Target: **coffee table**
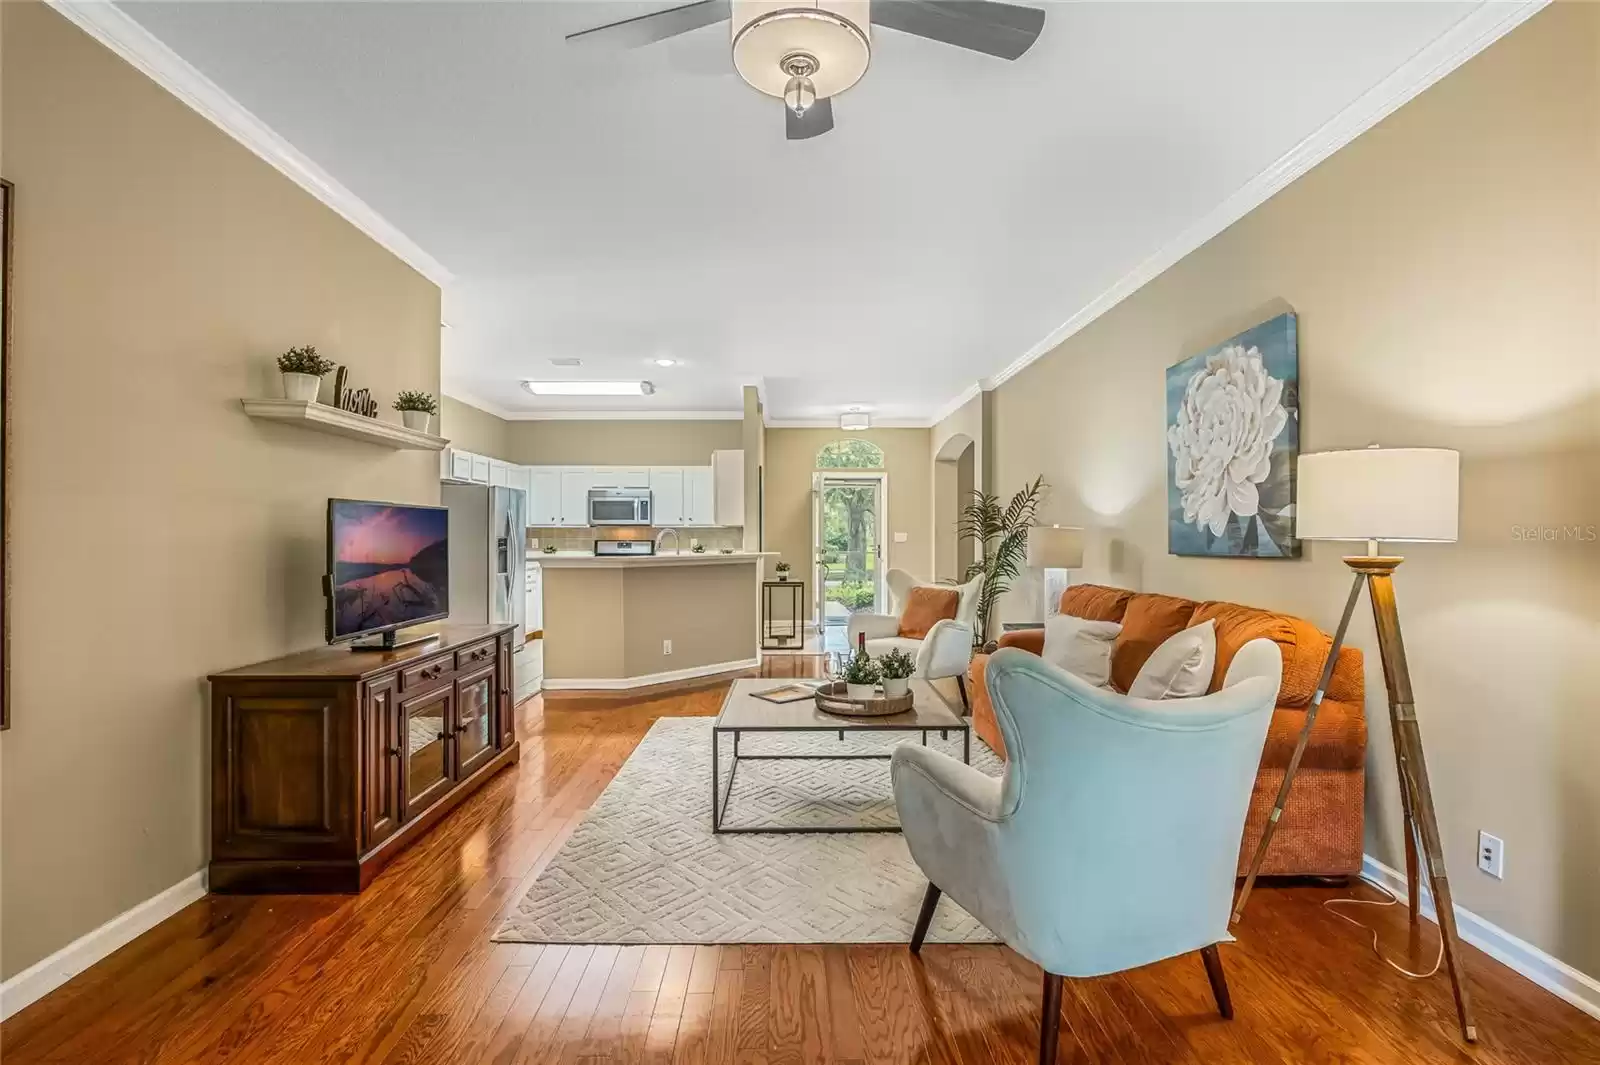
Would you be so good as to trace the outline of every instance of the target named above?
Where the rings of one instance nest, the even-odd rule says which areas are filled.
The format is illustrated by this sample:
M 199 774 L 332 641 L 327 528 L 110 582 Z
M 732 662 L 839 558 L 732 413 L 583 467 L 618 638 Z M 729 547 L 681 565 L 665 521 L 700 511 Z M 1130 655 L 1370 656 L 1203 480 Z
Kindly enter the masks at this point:
M 712 769 L 712 825 L 714 833 L 780 834 L 898 832 L 900 826 L 753 826 L 725 827 L 723 823 L 740 761 L 794 760 L 821 761 L 889 760 L 890 753 L 824 755 L 820 754 L 742 754 L 739 747 L 742 733 L 837 733 L 841 742 L 846 732 L 888 732 L 921 733 L 924 746 L 929 732 L 961 732 L 963 760 L 970 764 L 970 723 L 951 707 L 926 680 L 914 678 L 909 681 L 915 704 L 910 711 L 883 717 L 849 717 L 823 713 L 811 699 L 777 704 L 756 697 L 751 693 L 770 689 L 793 681 L 786 678 L 743 678 L 733 681 L 713 728 Z M 721 786 L 719 766 L 723 734 L 732 733 L 732 762 L 726 790 Z

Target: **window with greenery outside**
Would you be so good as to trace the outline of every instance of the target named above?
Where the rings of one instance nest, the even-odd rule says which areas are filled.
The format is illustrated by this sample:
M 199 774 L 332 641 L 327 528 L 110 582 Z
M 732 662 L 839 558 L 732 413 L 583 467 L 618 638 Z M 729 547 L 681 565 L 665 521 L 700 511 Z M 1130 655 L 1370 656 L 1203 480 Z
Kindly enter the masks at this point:
M 816 457 L 816 469 L 882 469 L 884 465 L 884 454 L 880 447 L 864 439 L 845 439 L 829 443 L 820 449 Z

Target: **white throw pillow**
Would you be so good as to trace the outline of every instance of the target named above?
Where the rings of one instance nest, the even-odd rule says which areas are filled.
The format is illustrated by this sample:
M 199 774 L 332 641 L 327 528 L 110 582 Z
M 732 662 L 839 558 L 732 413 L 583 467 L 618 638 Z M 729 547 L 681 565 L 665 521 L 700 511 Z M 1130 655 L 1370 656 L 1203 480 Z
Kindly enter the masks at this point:
M 1069 615 L 1057 615 L 1046 620 L 1044 645 L 1041 657 L 1046 661 L 1075 675 L 1093 686 L 1104 687 L 1109 683 L 1113 648 L 1122 626 L 1117 622 L 1093 621 Z
M 1205 695 L 1211 683 L 1216 661 L 1215 619 L 1180 631 L 1168 638 L 1153 652 L 1139 671 L 1127 694 L 1132 697 L 1156 700 L 1195 697 Z

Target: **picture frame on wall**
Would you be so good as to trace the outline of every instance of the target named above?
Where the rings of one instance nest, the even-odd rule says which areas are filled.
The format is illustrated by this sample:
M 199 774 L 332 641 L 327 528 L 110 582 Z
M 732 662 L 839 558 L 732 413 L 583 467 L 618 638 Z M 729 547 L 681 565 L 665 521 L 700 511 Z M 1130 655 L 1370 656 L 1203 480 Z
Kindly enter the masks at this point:
M 9 646 L 11 597 L 9 556 L 10 552 L 10 476 L 11 390 L 9 382 L 12 326 L 14 186 L 0 177 L 0 729 L 9 728 L 11 723 L 10 662 Z
M 1297 315 L 1286 311 L 1166 369 L 1166 422 L 1169 553 L 1177 556 L 1296 559 L 1301 555 L 1301 542 L 1295 537 L 1296 471 L 1300 434 Z

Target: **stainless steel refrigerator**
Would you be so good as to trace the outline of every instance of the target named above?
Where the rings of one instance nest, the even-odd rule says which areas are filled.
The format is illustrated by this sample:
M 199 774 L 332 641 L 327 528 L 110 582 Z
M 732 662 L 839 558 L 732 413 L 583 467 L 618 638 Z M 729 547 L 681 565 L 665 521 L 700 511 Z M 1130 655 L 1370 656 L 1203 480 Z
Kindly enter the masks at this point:
M 446 484 L 441 487 L 442 503 L 449 509 L 450 620 L 465 623 L 515 623 L 514 651 L 521 652 L 525 636 L 525 493 L 513 488 Z

